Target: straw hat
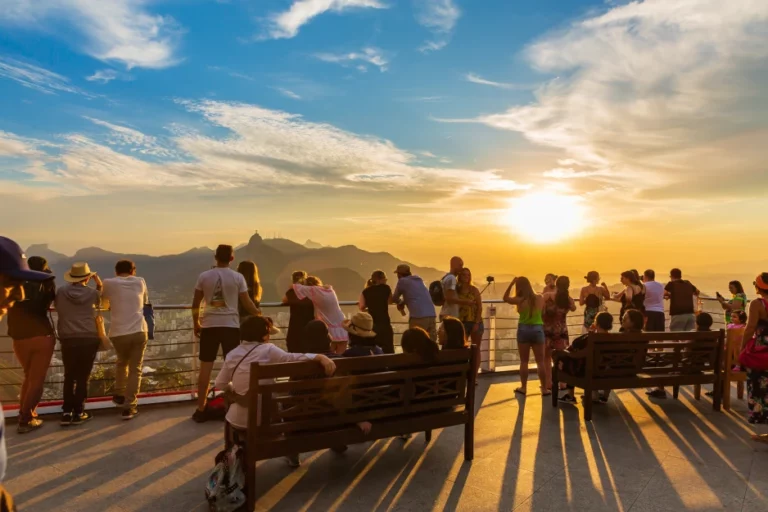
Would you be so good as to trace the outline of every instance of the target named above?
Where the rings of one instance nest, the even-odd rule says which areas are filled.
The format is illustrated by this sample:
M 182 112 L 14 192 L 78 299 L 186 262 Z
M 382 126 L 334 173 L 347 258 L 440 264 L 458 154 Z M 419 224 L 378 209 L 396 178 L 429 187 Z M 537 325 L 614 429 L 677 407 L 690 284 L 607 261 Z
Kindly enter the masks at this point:
M 75 283 L 80 282 L 86 279 L 91 277 L 97 273 L 95 272 L 91 272 L 89 265 L 85 262 L 78 262 L 72 264 L 71 269 L 64 274 L 64 280 L 71 283 Z
M 373 320 L 370 314 L 363 312 L 357 312 L 351 319 L 343 321 L 342 325 L 345 330 L 350 333 L 365 338 L 372 338 L 376 336 L 376 334 L 373 330 Z

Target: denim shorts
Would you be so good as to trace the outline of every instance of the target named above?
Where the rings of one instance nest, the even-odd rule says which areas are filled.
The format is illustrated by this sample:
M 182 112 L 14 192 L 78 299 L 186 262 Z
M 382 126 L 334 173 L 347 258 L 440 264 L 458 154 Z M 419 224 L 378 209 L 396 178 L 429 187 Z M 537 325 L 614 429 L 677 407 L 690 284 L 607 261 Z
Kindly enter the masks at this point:
M 481 336 L 484 332 L 484 323 L 481 322 L 477 324 L 474 322 L 463 322 L 464 327 L 467 337 L 470 337 L 472 335 L 472 331 L 475 327 L 475 325 L 478 325 L 477 331 Z
M 534 344 L 543 343 L 545 342 L 545 338 L 543 325 L 530 325 L 524 324 L 518 326 L 517 337 L 517 343 Z

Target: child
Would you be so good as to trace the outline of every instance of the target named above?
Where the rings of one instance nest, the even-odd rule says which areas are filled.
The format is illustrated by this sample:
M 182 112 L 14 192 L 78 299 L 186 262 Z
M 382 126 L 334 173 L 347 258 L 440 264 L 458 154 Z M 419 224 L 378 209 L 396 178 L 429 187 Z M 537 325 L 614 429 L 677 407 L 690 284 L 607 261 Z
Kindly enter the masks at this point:
M 699 313 L 696 317 L 695 321 L 696 323 L 696 330 L 699 332 L 710 332 L 713 324 L 713 317 L 708 313 Z
M 731 322 L 727 326 L 727 330 L 745 328 L 747 321 L 747 313 L 744 311 L 736 311 L 731 316 Z

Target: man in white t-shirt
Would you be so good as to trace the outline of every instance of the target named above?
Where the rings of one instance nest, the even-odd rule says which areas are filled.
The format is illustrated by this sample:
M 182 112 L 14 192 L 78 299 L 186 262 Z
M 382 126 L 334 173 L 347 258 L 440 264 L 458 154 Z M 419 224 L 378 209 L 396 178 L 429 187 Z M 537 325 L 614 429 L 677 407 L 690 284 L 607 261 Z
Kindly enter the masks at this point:
M 219 245 L 215 253 L 216 266 L 200 274 L 196 285 L 192 307 L 194 331 L 200 338 L 199 350 L 200 370 L 198 381 L 198 406 L 192 418 L 198 422 L 206 422 L 205 408 L 213 364 L 221 346 L 225 360 L 228 353 L 240 344 L 240 318 L 238 308 L 239 303 L 251 315 L 258 316 L 262 313 L 249 296 L 245 279 L 243 275 L 229 268 L 230 263 L 234 260 L 234 248 L 229 245 Z M 199 310 L 204 302 L 202 314 Z
M 655 270 L 648 269 L 644 273 L 643 280 L 646 290 L 644 305 L 646 313 L 646 322 L 645 331 L 650 332 L 664 332 L 666 322 L 664 304 L 664 285 L 655 280 Z
M 148 339 L 148 328 L 143 314 L 144 304 L 148 302 L 147 286 L 143 278 L 137 277 L 135 264 L 129 260 L 119 260 L 115 267 L 116 278 L 103 279 L 102 308 L 110 308 L 110 323 L 109 336 L 117 354 L 115 385 L 113 401 L 116 405 L 123 408 L 122 420 L 131 420 L 138 412 L 138 403 L 137 396 L 141 382 L 144 355 Z
M 444 295 L 444 302 L 439 315 L 441 320 L 449 316 L 458 318 L 459 314 L 460 306 L 465 305 L 473 306 L 476 303 L 474 301 L 458 299 L 457 290 L 457 278 L 463 269 L 464 265 L 463 260 L 459 257 L 453 257 L 450 261 L 450 272 L 443 277 L 441 281 Z

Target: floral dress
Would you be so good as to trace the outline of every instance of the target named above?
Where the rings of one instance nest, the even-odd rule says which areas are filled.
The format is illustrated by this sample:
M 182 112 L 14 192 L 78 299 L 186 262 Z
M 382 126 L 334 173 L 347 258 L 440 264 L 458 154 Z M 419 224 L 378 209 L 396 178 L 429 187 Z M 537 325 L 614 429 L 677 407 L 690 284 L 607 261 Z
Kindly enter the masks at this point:
M 563 350 L 567 348 L 569 344 L 569 336 L 566 317 L 569 310 L 558 307 L 552 299 L 548 299 L 543 310 L 544 331 L 546 346 L 554 350 Z
M 746 368 L 747 378 L 748 405 L 750 412 L 748 416 L 749 423 L 754 424 L 768 424 L 768 371 L 764 370 L 757 370 Z M 761 320 L 758 325 L 755 335 L 756 346 L 768 346 L 768 321 Z

